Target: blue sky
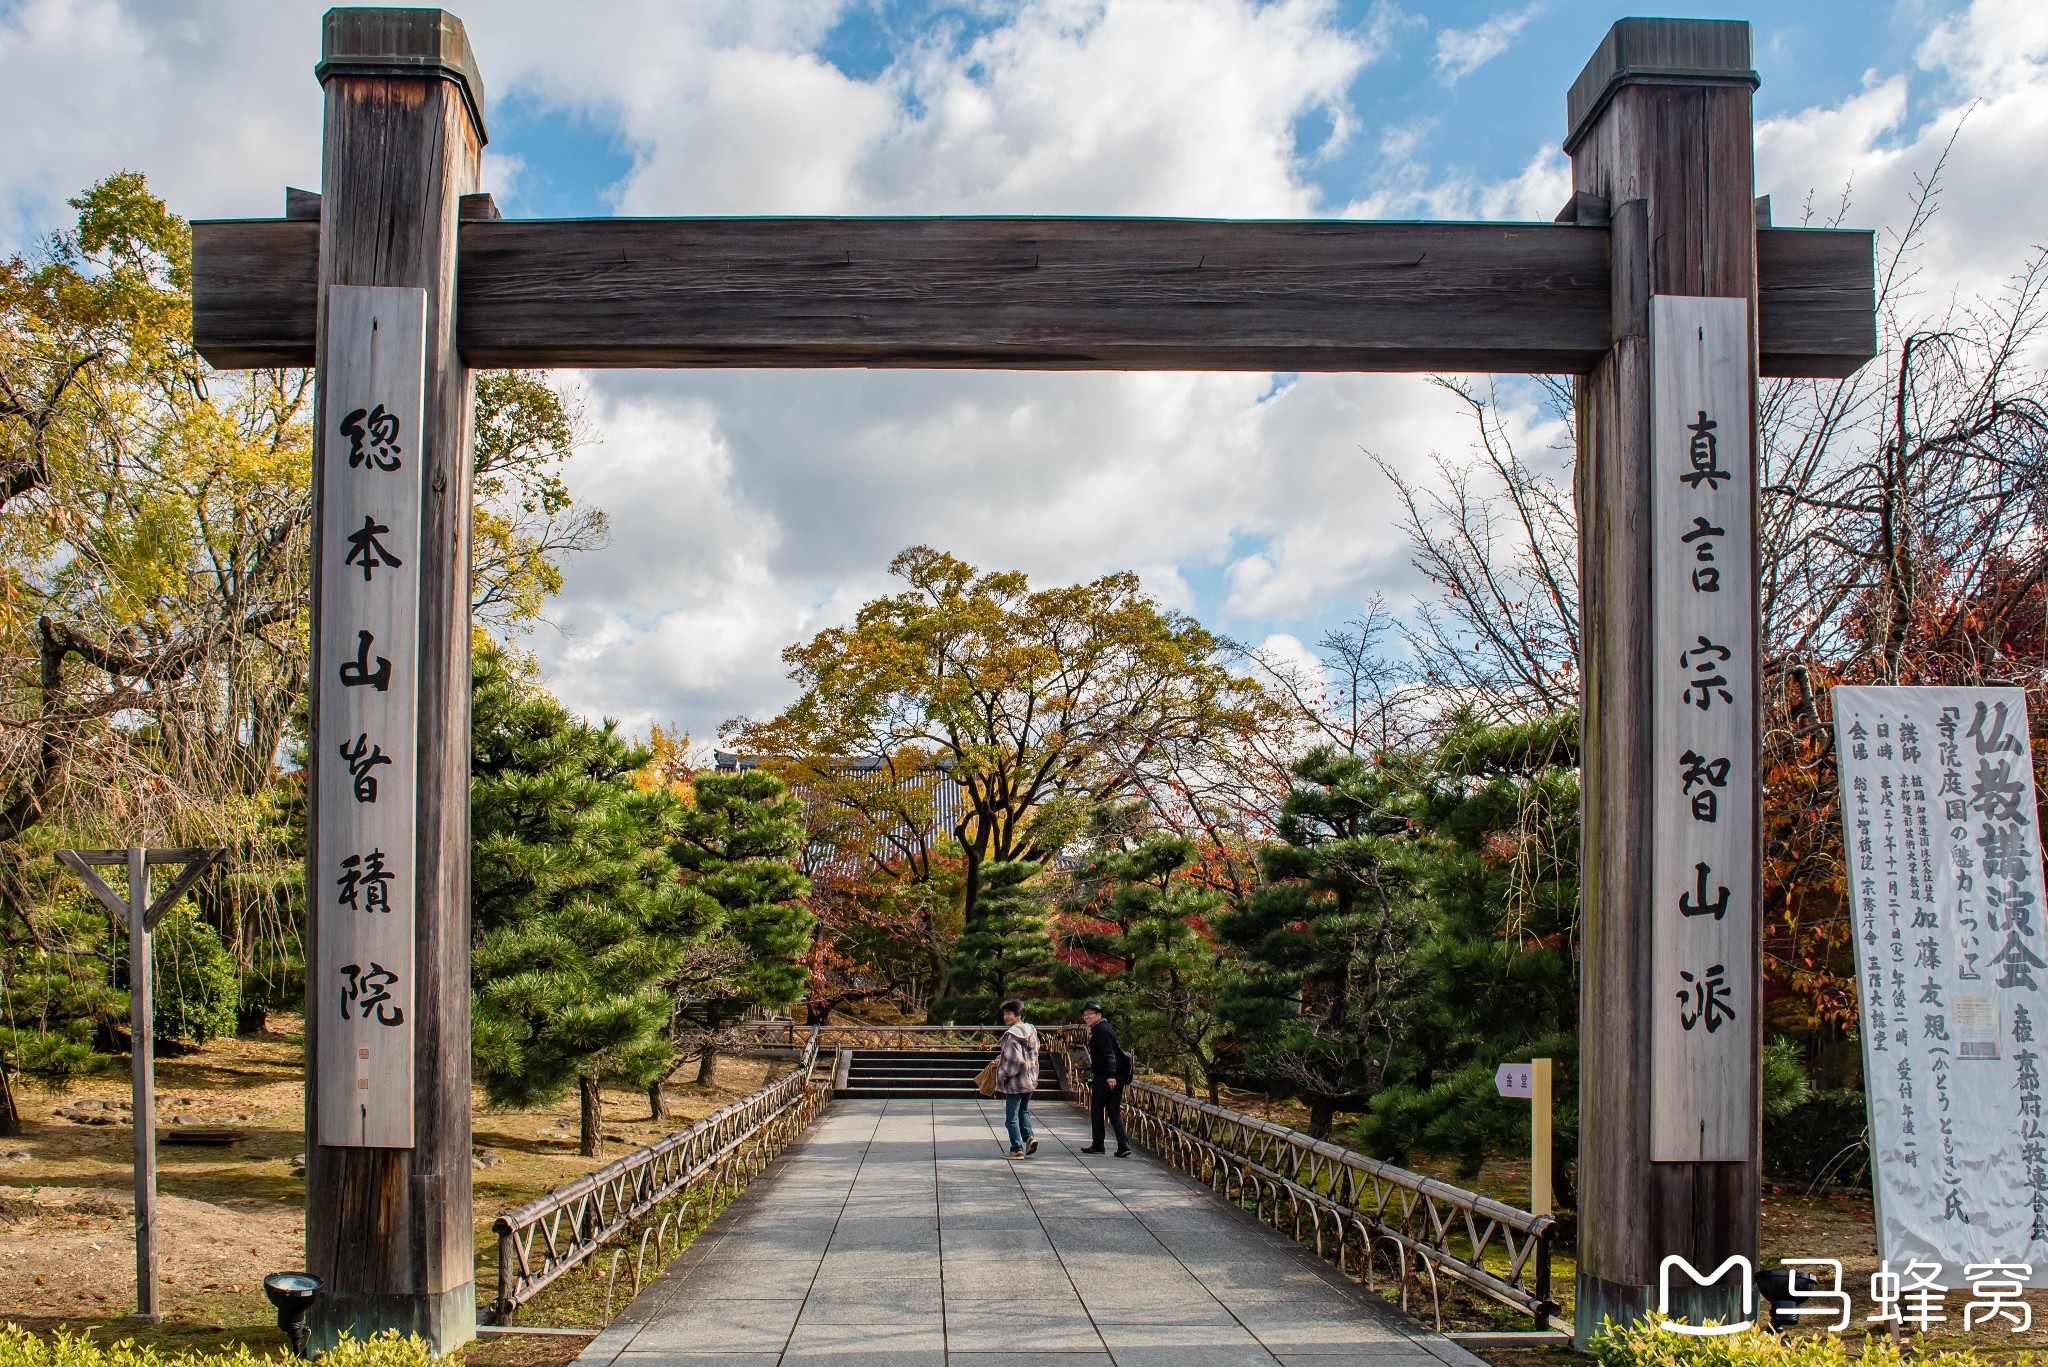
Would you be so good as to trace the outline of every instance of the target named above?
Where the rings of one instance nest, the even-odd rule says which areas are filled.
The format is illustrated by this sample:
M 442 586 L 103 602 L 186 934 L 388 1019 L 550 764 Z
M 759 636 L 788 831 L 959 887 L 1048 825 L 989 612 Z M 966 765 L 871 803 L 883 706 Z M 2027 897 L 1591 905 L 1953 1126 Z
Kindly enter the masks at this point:
M 1619 9 L 1586 3 L 1363 3 L 1358 0 L 689 0 L 476 0 L 460 4 L 489 89 L 487 183 L 508 215 L 1022 212 L 1549 218 L 1565 197 L 1564 92 Z M 563 595 L 528 644 L 570 704 L 632 723 L 677 722 L 704 741 L 727 716 L 773 709 L 788 696 L 777 654 L 887 588 L 888 558 L 918 540 L 1056 581 L 1132 567 L 1162 599 L 1243 640 L 1295 652 L 1380 592 L 1404 606 L 1427 594 L 1389 517 L 1389 487 L 1367 453 L 1427 479 L 1432 455 L 1465 460 L 1473 435 L 1456 402 L 1415 376 L 618 373 L 561 376 L 581 398 L 592 443 L 572 464 L 572 487 L 612 516 L 612 544 L 573 563 Z M 1914 0 L 1890 5 L 1790 0 L 1652 11 L 1753 21 L 1758 70 L 1759 185 L 1785 223 L 1811 191 L 1830 205 L 1853 183 L 1849 222 L 1887 229 L 1960 123 L 1943 216 L 1920 256 L 1922 305 L 1996 286 L 2048 232 L 2048 7 L 2035 0 Z M 139 169 L 188 217 L 273 215 L 286 185 L 318 180 L 317 4 L 299 0 L 0 0 L 0 248 L 57 224 L 65 195 L 117 168 Z M 1561 470 L 1560 434 L 1522 383 L 1503 389 L 1515 438 L 1529 458 Z

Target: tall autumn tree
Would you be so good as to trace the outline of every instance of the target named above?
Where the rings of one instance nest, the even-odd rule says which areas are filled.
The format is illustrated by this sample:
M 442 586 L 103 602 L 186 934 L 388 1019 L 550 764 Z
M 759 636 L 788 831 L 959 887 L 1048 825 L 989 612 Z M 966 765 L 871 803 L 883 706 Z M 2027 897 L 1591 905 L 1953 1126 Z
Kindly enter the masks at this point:
M 548 1102 L 573 1088 L 580 1096 L 582 1154 L 596 1156 L 602 1147 L 601 1084 L 609 1079 L 644 1088 L 669 1066 L 669 1004 L 664 986 L 691 947 L 714 928 L 715 904 L 686 894 L 668 847 L 679 835 L 688 810 L 672 793 L 633 782 L 649 755 L 625 742 L 610 723 L 596 727 L 579 722 L 498 649 L 479 650 L 474 667 L 472 793 L 473 1038 L 477 1078 L 493 1103 L 523 1106 Z
M 755 754 L 823 764 L 914 751 L 958 782 L 961 799 L 950 830 L 965 865 L 964 915 L 972 921 L 990 863 L 1041 862 L 1071 839 L 1091 806 L 1135 792 L 1219 733 L 1254 726 L 1259 690 L 1227 669 L 1224 645 L 1190 618 L 1163 608 L 1143 592 L 1136 574 L 1114 573 L 1085 584 L 1033 589 L 1023 573 L 979 570 L 942 551 L 919 545 L 897 556 L 890 568 L 906 590 L 863 605 L 851 626 L 830 629 L 783 653 L 802 694 L 779 717 L 735 726 L 736 741 Z
M 130 819 L 174 828 L 210 797 L 254 795 L 270 782 L 302 688 L 311 401 L 310 372 L 276 371 L 229 377 L 213 374 L 190 346 L 190 234 L 134 174 L 105 179 L 75 200 L 77 224 L 0 266 L 0 701 L 5 784 L 0 794 L 0 840 L 11 839 L 48 815 L 131 801 Z
M 216 373 L 191 345 L 190 232 L 136 173 L 106 177 L 72 201 L 76 223 L 0 263 L 0 908 L 0 974 L 57 941 L 63 884 L 47 868 L 50 847 L 146 843 L 227 845 L 227 869 L 194 890 L 196 908 L 238 962 L 257 1024 L 261 1005 L 290 994 L 304 914 L 297 870 L 304 795 L 294 792 L 302 765 L 308 632 L 312 390 L 309 370 Z M 556 584 L 561 557 L 602 537 L 601 515 L 571 504 L 558 472 L 579 438 L 573 401 L 540 376 L 490 371 L 479 377 L 476 611 L 498 631 L 532 619 Z

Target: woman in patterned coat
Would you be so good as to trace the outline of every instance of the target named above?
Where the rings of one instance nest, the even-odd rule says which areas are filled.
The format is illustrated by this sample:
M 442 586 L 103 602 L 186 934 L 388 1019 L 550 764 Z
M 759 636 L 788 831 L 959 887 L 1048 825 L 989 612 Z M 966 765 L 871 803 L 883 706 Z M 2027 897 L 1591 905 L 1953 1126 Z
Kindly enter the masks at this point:
M 1001 1012 L 1006 1029 L 1001 1042 L 995 1078 L 996 1094 L 1003 1098 L 1010 1146 L 1007 1156 L 1013 1159 L 1035 1154 L 1038 1144 L 1029 1110 L 1030 1100 L 1038 1085 L 1040 1042 L 1036 1028 L 1024 1020 L 1022 1003 L 1015 999 L 1002 1003 Z

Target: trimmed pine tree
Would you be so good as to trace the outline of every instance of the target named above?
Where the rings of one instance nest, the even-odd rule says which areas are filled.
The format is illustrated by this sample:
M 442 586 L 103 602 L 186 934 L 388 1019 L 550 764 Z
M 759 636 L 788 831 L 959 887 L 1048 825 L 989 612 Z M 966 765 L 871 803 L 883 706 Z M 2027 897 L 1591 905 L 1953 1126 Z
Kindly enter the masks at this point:
M 803 962 L 811 947 L 817 919 L 804 904 L 811 886 L 793 862 L 803 843 L 802 804 L 782 780 L 757 768 L 735 772 L 698 774 L 693 783 L 694 805 L 683 810 L 669 854 L 685 875 L 687 895 L 700 904 L 703 917 L 717 919 L 735 965 L 717 976 L 705 1005 L 708 1033 L 696 1081 L 708 1085 L 715 1082 L 719 1026 L 751 1007 L 786 1008 L 804 994 L 809 974 Z
M 1218 1001 L 1221 1015 L 1246 1046 L 1248 1064 L 1278 1091 L 1297 1096 L 1309 1106 L 1309 1134 L 1326 1138 L 1338 1110 L 1361 1110 L 1379 1089 L 1404 1041 L 1413 1007 L 1411 953 L 1422 924 L 1399 838 L 1406 828 L 1397 777 L 1384 768 L 1326 746 L 1312 750 L 1292 767 L 1293 785 L 1276 828 L 1281 841 L 1260 854 L 1268 885 L 1218 922 L 1218 934 L 1242 953 L 1239 969 Z
M 1051 992 L 1055 955 L 1049 928 L 1046 895 L 1036 879 L 1038 865 L 1024 861 L 1000 861 L 983 865 L 981 891 L 953 951 L 949 995 L 934 1002 L 929 1016 L 936 1023 L 996 1024 L 1001 1002 L 1012 997 L 1023 1001 L 1029 1014 L 1043 1018 L 1061 1008 Z
M 1519 723 L 1490 725 L 1459 715 L 1410 779 L 1403 803 L 1415 826 L 1406 855 L 1430 922 L 1412 957 L 1416 978 L 1410 1041 L 1353 1137 L 1369 1153 L 1402 1162 L 1412 1150 L 1455 1157 L 1461 1177 L 1475 1177 L 1487 1155 L 1528 1153 L 1530 1108 L 1502 1104 L 1494 1086 L 1499 1063 L 1553 1058 L 1553 1197 L 1558 1209 L 1573 1209 L 1577 1137 L 1578 943 L 1580 799 L 1577 715 L 1568 711 Z
M 616 1081 L 643 1087 L 667 1067 L 669 1010 L 663 986 L 691 945 L 712 927 L 702 900 L 686 896 L 668 848 L 682 827 L 685 805 L 663 789 L 639 790 L 629 777 L 648 757 L 617 735 L 613 722 L 595 728 L 576 719 L 497 649 L 479 650 L 474 667 L 472 788 L 473 1042 L 477 1078 L 492 1103 L 515 1106 L 545 1104 L 576 1088 L 581 1102 L 581 1153 L 594 1157 L 602 1152 L 601 1082 Z
M 1131 1045 L 1154 1071 L 1176 1073 L 1191 1096 L 1199 1079 L 1212 1102 L 1219 1098 L 1218 1045 L 1224 1027 L 1215 1002 L 1229 976 L 1224 956 L 1207 929 L 1226 904 L 1223 894 L 1188 881 L 1184 873 L 1197 854 L 1192 841 L 1165 831 L 1145 835 L 1132 849 L 1109 856 L 1104 867 L 1112 885 L 1111 906 L 1125 928 L 1122 945 L 1130 966 L 1118 986 Z

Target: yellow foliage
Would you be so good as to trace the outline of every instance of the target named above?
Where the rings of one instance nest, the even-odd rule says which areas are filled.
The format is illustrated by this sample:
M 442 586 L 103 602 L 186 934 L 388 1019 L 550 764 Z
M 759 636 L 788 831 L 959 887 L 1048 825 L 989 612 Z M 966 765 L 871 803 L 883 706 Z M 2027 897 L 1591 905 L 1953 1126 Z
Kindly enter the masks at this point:
M 44 1339 L 13 1323 L 0 1323 L 0 1367 L 298 1367 L 298 1360 L 282 1347 L 272 1353 L 259 1353 L 244 1345 L 206 1350 L 168 1353 L 126 1340 L 102 1346 L 85 1336 L 60 1331 Z M 345 1337 L 321 1357 L 327 1367 L 433 1367 L 436 1360 L 429 1343 L 415 1336 L 401 1337 L 393 1331 L 364 1341 Z
M 690 733 L 655 723 L 645 747 L 650 753 L 650 761 L 632 774 L 634 785 L 642 791 L 664 790 L 684 803 L 694 805 L 695 797 L 694 782 L 696 771 L 688 761 L 692 740 Z
M 1832 1334 L 1789 1336 L 1754 1327 L 1726 1335 L 1695 1336 L 1655 1327 L 1646 1322 L 1623 1330 L 1606 1325 L 1594 1343 L 1594 1357 L 1600 1367 L 1993 1367 L 2048 1367 L 2048 1356 L 2032 1352 L 1990 1357 L 1971 1350 L 1904 1353 L 1888 1339 L 1873 1335 L 1860 1349 L 1847 1340 Z

